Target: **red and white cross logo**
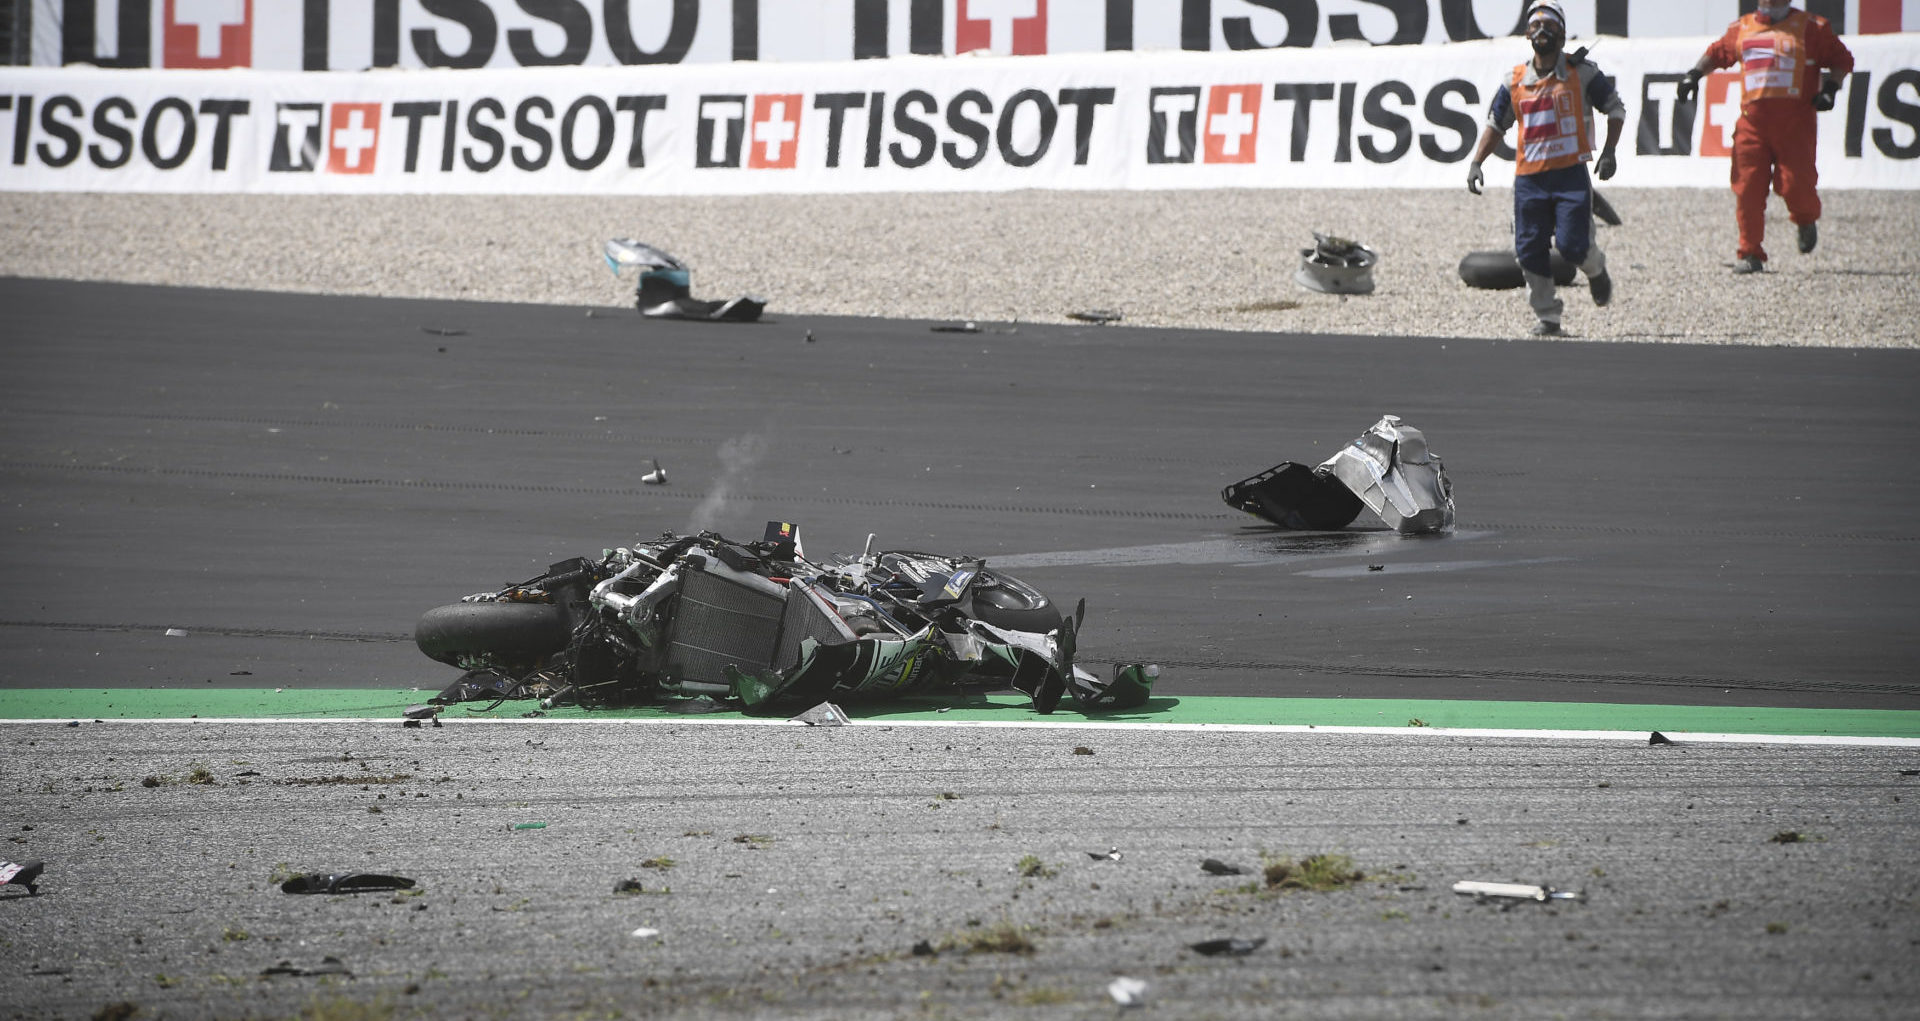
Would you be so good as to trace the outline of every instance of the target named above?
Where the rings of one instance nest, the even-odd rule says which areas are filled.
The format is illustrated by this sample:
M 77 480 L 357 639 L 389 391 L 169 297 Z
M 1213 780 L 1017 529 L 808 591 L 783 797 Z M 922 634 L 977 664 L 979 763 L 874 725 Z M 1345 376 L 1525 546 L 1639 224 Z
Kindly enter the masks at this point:
M 1203 131 L 1204 141 L 1204 160 L 1208 163 L 1254 163 L 1256 157 L 1261 88 L 1258 84 L 1213 86 L 1208 91 L 1208 102 Z
M 748 163 L 749 168 L 766 168 L 789 169 L 796 166 L 802 98 L 801 94 L 761 94 L 755 96 L 750 127 Z
M 998 55 L 1037 55 L 1047 53 L 1047 0 L 957 0 L 955 27 L 955 51 L 960 54 L 982 49 Z
M 253 0 L 164 0 L 162 66 L 169 68 L 213 68 L 250 67 L 253 20 Z
M 335 103 L 331 105 L 326 141 L 328 156 L 327 168 L 330 173 L 371 175 L 374 171 L 378 143 L 381 108 L 379 103 Z

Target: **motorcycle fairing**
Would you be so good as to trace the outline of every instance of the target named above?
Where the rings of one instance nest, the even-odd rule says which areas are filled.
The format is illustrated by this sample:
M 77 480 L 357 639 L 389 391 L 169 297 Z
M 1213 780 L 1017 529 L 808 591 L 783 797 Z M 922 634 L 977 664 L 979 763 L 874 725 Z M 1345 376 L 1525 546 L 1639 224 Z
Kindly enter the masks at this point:
M 1222 489 L 1221 497 L 1226 504 L 1289 529 L 1330 530 L 1347 527 L 1365 505 L 1400 534 L 1444 532 L 1453 528 L 1455 514 L 1450 485 L 1439 457 L 1431 453 L 1421 430 L 1404 425 L 1398 416 L 1386 415 L 1346 446 L 1315 467 L 1288 461 Z
M 1405 534 L 1447 531 L 1453 527 L 1455 515 L 1450 486 L 1439 457 L 1431 453 L 1421 430 L 1403 425 L 1399 416 L 1387 415 L 1319 466 L 1317 471 L 1330 472 L 1396 531 Z
M 1362 501 L 1329 473 L 1323 473 L 1300 463 L 1287 461 L 1259 474 L 1223 488 L 1222 499 L 1229 505 L 1287 528 L 1305 530 L 1334 530 L 1346 527 L 1356 518 L 1363 507 Z

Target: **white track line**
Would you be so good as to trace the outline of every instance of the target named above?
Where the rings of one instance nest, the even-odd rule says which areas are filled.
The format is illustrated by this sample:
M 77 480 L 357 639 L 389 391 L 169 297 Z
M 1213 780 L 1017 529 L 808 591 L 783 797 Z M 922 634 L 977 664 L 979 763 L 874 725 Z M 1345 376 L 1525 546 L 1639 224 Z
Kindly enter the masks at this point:
M 1288 734 L 1325 734 L 1395 736 L 1411 738 L 1485 738 L 1648 743 L 1651 731 L 1340 726 L 1025 720 L 1019 721 L 856 720 L 848 726 L 871 728 L 1000 728 Z M 1920 738 L 1831 735 L 1790 735 L 1660 731 L 1674 744 L 1746 744 L 1920 748 Z M 789 719 L 717 719 L 706 717 L 642 718 L 442 716 L 450 725 L 541 723 L 570 724 L 611 723 L 642 726 L 672 725 L 765 726 L 807 726 Z M 400 724 L 401 717 L 256 718 L 236 717 L 192 717 L 188 718 L 80 719 L 82 724 L 271 724 L 312 726 L 318 724 Z M 70 725 L 75 717 L 37 719 L 2 719 L 0 724 Z

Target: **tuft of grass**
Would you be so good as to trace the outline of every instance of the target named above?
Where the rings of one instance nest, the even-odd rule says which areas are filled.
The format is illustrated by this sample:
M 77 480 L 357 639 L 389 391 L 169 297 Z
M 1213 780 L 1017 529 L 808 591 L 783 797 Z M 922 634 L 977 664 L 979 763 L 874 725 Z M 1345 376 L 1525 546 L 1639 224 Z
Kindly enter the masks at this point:
M 960 950 L 970 954 L 987 953 L 1032 954 L 1038 948 L 1028 935 L 1025 928 L 1004 920 L 996 924 L 966 932 L 945 942 L 942 948 Z
M 185 782 L 191 785 L 213 785 L 217 783 L 216 779 L 208 767 L 201 763 L 193 763 L 187 776 Z
M 1368 875 L 1354 866 L 1352 859 L 1348 855 L 1327 853 L 1309 856 L 1297 861 L 1290 858 L 1267 858 L 1263 855 L 1263 875 L 1266 888 L 1270 890 L 1291 890 L 1328 891 L 1348 887 L 1366 880 Z
M 228 942 L 238 942 L 250 939 L 250 935 L 246 930 L 232 926 L 227 926 L 223 928 L 222 939 Z
M 1035 855 L 1028 854 L 1024 856 L 1015 864 L 1014 869 L 1017 874 L 1024 878 L 1051 878 L 1059 872 L 1059 866 L 1050 866 Z
M 1406 726 L 1413 727 L 1427 727 L 1430 725 L 1427 722 L 1419 718 L 1410 718 Z
M 1771 935 L 1778 935 L 1788 933 L 1789 927 L 1786 922 L 1768 922 L 1765 931 Z
M 732 842 L 744 844 L 754 848 L 769 846 L 774 843 L 774 837 L 767 835 L 743 834 L 732 837 Z

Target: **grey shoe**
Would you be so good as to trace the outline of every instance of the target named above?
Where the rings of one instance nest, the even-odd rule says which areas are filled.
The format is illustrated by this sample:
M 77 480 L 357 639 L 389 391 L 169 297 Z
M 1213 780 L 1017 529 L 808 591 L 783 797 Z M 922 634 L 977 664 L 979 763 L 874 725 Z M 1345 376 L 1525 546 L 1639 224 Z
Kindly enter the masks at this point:
M 1560 336 L 1563 332 L 1560 323 L 1540 320 L 1530 330 L 1531 335 L 1537 337 Z
M 1818 240 L 1818 231 L 1816 223 L 1798 224 L 1798 251 L 1803 254 L 1811 253 L 1816 247 Z
M 1588 283 L 1593 302 L 1596 307 L 1604 307 L 1609 304 L 1612 294 L 1612 283 L 1609 274 L 1603 272 L 1599 275 L 1589 277 Z
M 1760 273 L 1764 271 L 1764 262 L 1753 255 L 1736 260 L 1731 271 L 1736 275 L 1742 275 Z

